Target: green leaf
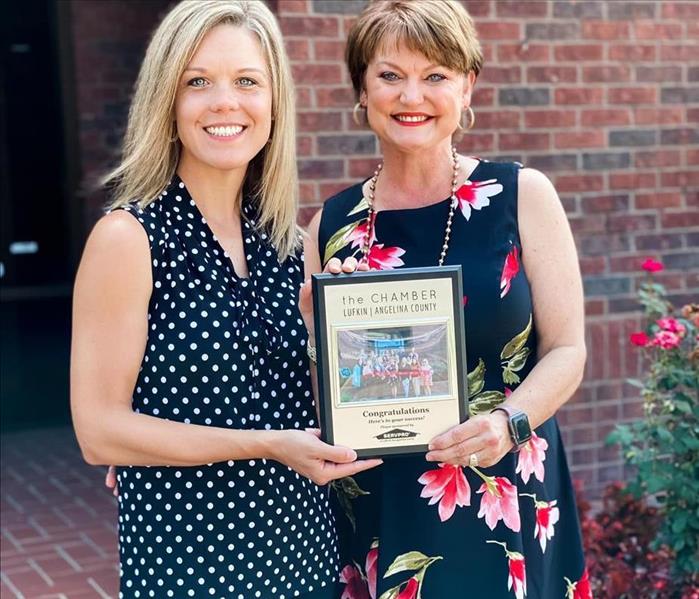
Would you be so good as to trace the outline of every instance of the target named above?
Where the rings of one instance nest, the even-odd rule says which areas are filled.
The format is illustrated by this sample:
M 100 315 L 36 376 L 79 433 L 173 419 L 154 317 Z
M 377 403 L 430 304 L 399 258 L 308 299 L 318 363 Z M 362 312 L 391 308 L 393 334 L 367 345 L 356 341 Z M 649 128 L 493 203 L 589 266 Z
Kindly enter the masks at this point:
M 412 551 L 398 556 L 389 567 L 383 577 L 386 578 L 403 571 L 411 571 L 418 570 L 425 567 L 437 559 L 442 559 L 440 558 L 431 558 L 418 551 Z
M 394 599 L 399 595 L 400 589 L 400 585 L 391 588 L 384 592 L 379 598 L 380 599 Z
M 362 197 L 360 201 L 347 215 L 347 216 L 351 216 L 358 213 L 368 209 L 369 205 L 366 199 L 367 198 Z
M 485 372 L 485 363 L 480 357 L 477 366 L 467 375 L 468 391 L 468 397 L 470 398 L 479 393 L 483 389 Z
M 369 495 L 371 492 L 361 489 L 354 479 L 354 478 L 349 476 L 341 479 L 336 482 L 340 483 L 343 494 L 344 493 L 351 499 L 355 498 L 362 495 Z
M 505 384 L 518 384 L 521 380 L 519 376 L 514 372 L 510 370 L 506 367 L 503 367 L 503 373 L 502 377 Z
M 343 227 L 334 233 L 327 243 L 325 249 L 323 261 L 324 264 L 340 250 L 346 246 L 349 242 L 346 238 L 348 233 L 359 225 L 362 221 L 358 220 Z
M 525 364 L 528 357 L 531 351 L 530 348 L 525 347 L 520 350 L 507 362 L 506 367 L 509 371 L 517 372 L 521 370 Z
M 527 340 L 532 328 L 532 315 L 530 314 L 528 323 L 524 330 L 522 331 L 514 337 L 506 344 L 501 353 L 501 359 L 504 360 L 511 358 L 513 356 L 523 348 Z
M 482 392 L 481 393 L 469 401 L 469 415 L 474 416 L 480 414 L 486 414 L 506 399 L 505 393 L 495 390 Z

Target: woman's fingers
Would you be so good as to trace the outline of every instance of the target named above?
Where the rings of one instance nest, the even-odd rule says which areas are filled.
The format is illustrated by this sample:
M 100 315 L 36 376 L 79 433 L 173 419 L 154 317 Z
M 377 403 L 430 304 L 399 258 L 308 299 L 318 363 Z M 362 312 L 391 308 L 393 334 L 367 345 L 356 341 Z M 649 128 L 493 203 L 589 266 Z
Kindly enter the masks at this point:
M 338 258 L 332 257 L 326 264 L 325 268 L 325 272 L 333 274 L 338 274 L 342 272 L 342 262 Z
M 342 264 L 342 271 L 346 273 L 351 273 L 356 271 L 358 267 L 358 262 L 356 258 L 352 257 L 348 257 Z
M 379 466 L 384 462 L 380 459 L 370 459 L 366 460 L 361 460 L 350 463 L 342 464 L 327 462 L 324 467 L 324 476 L 328 478 L 328 480 L 334 480 L 350 476 L 353 476 L 360 472 Z

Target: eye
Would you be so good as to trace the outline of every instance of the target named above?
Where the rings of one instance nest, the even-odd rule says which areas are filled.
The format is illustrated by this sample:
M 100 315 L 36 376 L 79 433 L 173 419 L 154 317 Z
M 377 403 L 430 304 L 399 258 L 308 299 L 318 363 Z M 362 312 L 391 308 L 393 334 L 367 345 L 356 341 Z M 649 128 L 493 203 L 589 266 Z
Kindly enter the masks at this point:
M 433 82 L 438 82 L 443 81 L 447 79 L 447 77 L 439 73 L 432 73 L 434 74 L 430 74 L 427 78 L 428 81 Z
M 188 87 L 200 88 L 205 86 L 207 82 L 205 78 L 201 77 L 197 77 L 190 79 L 187 83 Z
M 399 78 L 397 74 L 393 72 L 387 71 L 380 73 L 379 77 L 387 81 L 397 81 Z
M 252 87 L 258 84 L 257 83 L 256 81 L 248 77 L 242 77 L 238 79 L 237 83 L 242 87 Z

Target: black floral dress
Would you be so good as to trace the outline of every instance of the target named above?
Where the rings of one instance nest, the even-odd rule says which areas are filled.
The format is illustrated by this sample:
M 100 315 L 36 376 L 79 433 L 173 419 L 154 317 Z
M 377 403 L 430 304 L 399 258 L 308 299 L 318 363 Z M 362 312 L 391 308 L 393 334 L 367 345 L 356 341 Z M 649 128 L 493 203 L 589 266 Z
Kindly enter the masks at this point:
M 358 475 L 355 480 L 336 485 L 341 513 L 337 517 L 343 541 L 342 599 L 441 599 L 452 597 L 503 599 L 587 599 L 590 595 L 572 486 L 556 420 L 552 418 L 537 428 L 528 444 L 517 454 L 508 454 L 493 468 L 470 468 L 428 463 L 422 455 L 386 459 L 383 466 Z M 537 341 L 529 283 L 522 267 L 517 215 L 518 164 L 480 161 L 470 178 L 456 193 L 459 201 L 445 264 L 462 264 L 464 276 L 464 305 L 467 339 L 469 413 L 486 413 L 513 392 L 535 365 Z M 368 260 L 375 269 L 436 266 L 442 245 L 451 199 L 420 208 L 382 211 L 376 215 Z M 360 183 L 329 199 L 324 206 L 319 232 L 319 246 L 322 260 L 360 256 L 368 216 Z

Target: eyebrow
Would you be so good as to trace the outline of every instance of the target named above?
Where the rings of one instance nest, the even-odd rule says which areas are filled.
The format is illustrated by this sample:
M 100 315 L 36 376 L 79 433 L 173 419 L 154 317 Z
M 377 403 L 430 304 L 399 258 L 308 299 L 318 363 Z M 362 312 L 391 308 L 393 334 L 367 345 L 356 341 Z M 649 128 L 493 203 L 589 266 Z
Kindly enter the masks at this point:
M 267 71 L 254 67 L 244 67 L 238 70 L 238 72 L 253 72 L 258 73 L 262 75 L 267 75 Z M 207 69 L 203 67 L 192 66 L 188 66 L 184 71 L 185 73 L 191 71 L 205 73 L 207 72 Z
M 391 61 L 377 61 L 376 65 L 383 65 L 400 70 L 402 70 L 400 66 L 390 62 Z M 435 68 L 447 68 L 443 65 L 435 64 L 431 64 L 426 66 L 423 70 L 427 70 Z

